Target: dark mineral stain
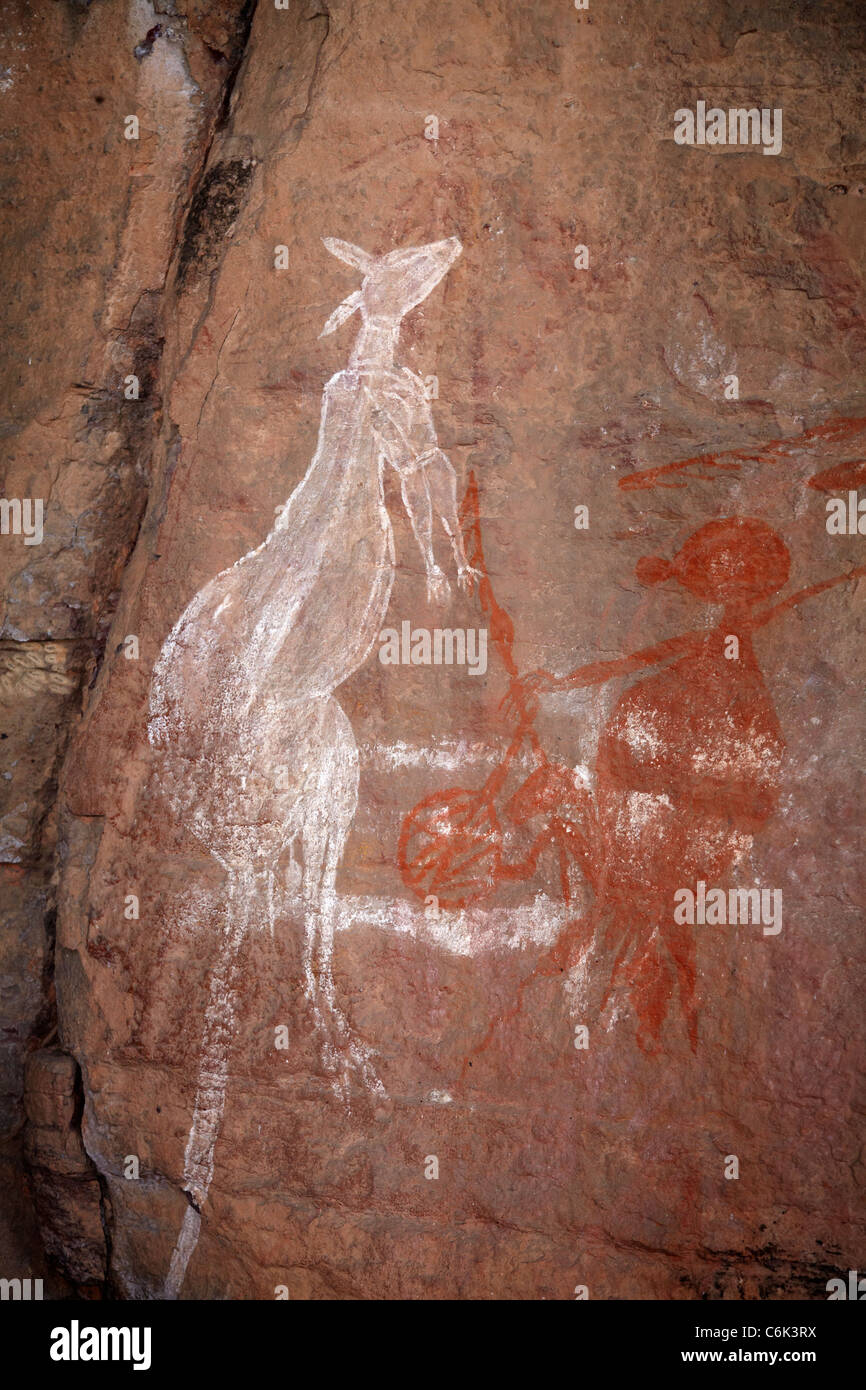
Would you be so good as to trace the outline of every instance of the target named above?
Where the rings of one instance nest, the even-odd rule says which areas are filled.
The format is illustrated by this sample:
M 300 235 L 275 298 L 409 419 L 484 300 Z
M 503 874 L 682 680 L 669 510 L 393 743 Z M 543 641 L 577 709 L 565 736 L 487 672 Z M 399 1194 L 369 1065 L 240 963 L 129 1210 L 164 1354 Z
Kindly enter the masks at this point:
M 150 29 L 146 35 L 144 40 L 133 48 L 134 57 L 140 62 L 152 52 L 153 46 L 157 38 L 161 37 L 165 31 L 164 26 L 160 22 Z
M 190 280 L 208 273 L 218 263 L 223 239 L 240 212 L 254 168 L 253 159 L 236 159 L 219 163 L 206 173 L 193 198 L 185 223 L 178 265 L 178 283 L 183 286 Z

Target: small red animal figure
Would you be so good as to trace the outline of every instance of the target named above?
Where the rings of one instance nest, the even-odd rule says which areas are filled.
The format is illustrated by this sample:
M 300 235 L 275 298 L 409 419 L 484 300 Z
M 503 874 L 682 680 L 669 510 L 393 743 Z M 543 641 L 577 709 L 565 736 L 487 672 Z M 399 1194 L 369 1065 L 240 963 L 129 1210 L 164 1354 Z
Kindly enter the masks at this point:
M 569 863 L 578 858 L 586 877 L 591 878 L 593 860 L 580 823 L 591 824 L 589 797 L 575 785 L 571 770 L 547 758 L 533 727 L 535 709 L 525 704 L 512 651 L 514 634 L 511 619 L 496 601 L 485 562 L 481 538 L 477 482 L 471 474 L 461 510 L 461 526 L 469 562 L 479 579 L 479 599 L 490 626 L 491 641 L 512 681 L 511 701 L 517 717 L 516 729 L 504 757 L 480 789 L 455 788 L 426 797 L 404 819 L 398 846 L 398 863 L 405 882 L 422 900 L 435 895 L 439 907 L 449 911 L 488 899 L 502 881 L 532 878 L 543 853 L 550 848 L 557 858 L 563 900 L 570 902 Z M 501 817 L 520 827 L 541 813 L 546 819 L 524 859 L 508 863 L 503 856 Z M 516 758 L 527 745 L 538 765 L 500 812 L 496 803 Z

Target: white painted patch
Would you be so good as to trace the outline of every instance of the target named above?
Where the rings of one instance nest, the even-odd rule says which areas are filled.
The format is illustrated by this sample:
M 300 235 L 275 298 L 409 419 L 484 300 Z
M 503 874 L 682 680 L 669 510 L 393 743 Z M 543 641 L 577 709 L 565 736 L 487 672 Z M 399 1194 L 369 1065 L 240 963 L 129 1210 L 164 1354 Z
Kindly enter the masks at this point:
M 647 824 L 654 825 L 658 824 L 658 814 L 659 809 L 673 810 L 672 802 L 666 794 L 650 793 L 634 791 L 628 793 L 626 805 L 629 824 L 636 831 L 644 828 Z
M 735 724 L 731 715 L 727 713 L 717 726 L 711 748 L 694 747 L 691 756 L 691 764 L 695 772 L 703 775 L 712 774 L 718 777 L 724 776 L 734 781 L 744 780 L 747 775 L 759 782 L 766 780 L 775 782 L 783 766 L 783 758 L 777 740 L 757 732 L 748 740 L 743 738 L 742 730 Z
M 362 750 L 363 759 L 378 770 L 391 771 L 403 768 L 433 768 L 456 772 L 463 771 L 469 766 L 498 764 L 502 756 L 502 748 L 495 748 L 488 744 L 461 738 L 457 739 L 441 739 L 429 745 L 419 746 L 396 740 L 393 744 L 371 744 Z
M 578 790 L 593 791 L 595 783 L 595 778 L 594 773 L 586 763 L 580 763 L 575 765 L 573 772 L 574 785 Z
M 162 1296 L 168 1300 L 177 1299 L 185 1277 L 187 1267 L 198 1240 L 201 1223 L 201 1214 L 190 1206 L 186 1213 L 172 1257 Z
M 632 750 L 644 761 L 651 761 L 661 753 L 664 747 L 664 740 L 653 726 L 652 719 L 661 712 L 652 711 L 652 718 L 645 712 L 640 714 L 634 709 L 628 709 L 624 733 L 624 739 Z
M 338 900 L 335 916 L 335 929 L 340 932 L 372 926 L 378 929 L 426 941 L 455 956 L 475 956 L 488 953 L 500 954 L 535 946 L 549 946 L 555 942 L 566 923 L 575 916 L 575 911 L 539 892 L 531 902 L 513 907 L 480 907 L 449 911 L 440 908 L 438 915 L 429 914 L 409 899 L 390 897 L 345 897 Z

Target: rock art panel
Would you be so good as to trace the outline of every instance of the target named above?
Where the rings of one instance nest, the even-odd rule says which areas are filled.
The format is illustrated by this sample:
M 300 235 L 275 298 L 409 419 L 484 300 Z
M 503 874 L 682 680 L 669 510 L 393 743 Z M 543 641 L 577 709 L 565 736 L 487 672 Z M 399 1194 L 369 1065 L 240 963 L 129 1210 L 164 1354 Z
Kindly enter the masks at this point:
M 43 237 L 57 292 L 37 301 L 21 279 L 3 370 L 13 390 L 7 499 L 43 499 L 42 537 L 0 537 L 9 572 L 2 652 L 11 740 L 3 831 L 13 928 L 4 947 L 4 1118 L 20 1126 L 26 1058 L 30 1138 L 17 1139 L 40 1191 L 44 1237 L 71 1283 L 134 1299 L 573 1298 L 811 1298 L 861 1261 L 862 856 L 860 852 L 864 401 L 861 40 L 850 4 L 670 7 L 404 5 L 151 5 L 54 6 L 43 45 L 22 8 L 3 60 L 17 89 L 65 114 L 46 164 L 28 127 L 32 190 L 16 170 L 16 255 Z M 91 182 L 58 201 L 59 164 L 76 162 L 75 130 Z

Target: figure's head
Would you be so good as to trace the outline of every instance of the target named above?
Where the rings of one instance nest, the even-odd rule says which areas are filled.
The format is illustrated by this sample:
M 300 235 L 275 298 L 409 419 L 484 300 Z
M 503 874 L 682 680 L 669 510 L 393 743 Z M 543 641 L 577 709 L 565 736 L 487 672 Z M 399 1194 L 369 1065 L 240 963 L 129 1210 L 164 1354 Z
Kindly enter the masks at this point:
M 363 272 L 364 278 L 361 288 L 345 299 L 326 324 L 320 337 L 332 332 L 354 312 L 359 309 L 365 319 L 378 319 L 397 324 L 405 314 L 422 302 L 438 284 L 461 253 L 462 246 L 458 238 L 452 237 L 419 247 L 398 249 L 380 257 L 370 255 L 358 247 L 334 238 L 324 238 L 324 244 L 330 252 L 346 263 Z
M 759 519 L 735 517 L 707 523 L 690 537 L 670 562 L 658 557 L 641 557 L 636 567 L 636 574 L 641 583 L 654 584 L 673 577 L 695 596 L 711 603 L 754 603 L 780 590 L 787 581 L 790 567 L 790 555 L 784 541 L 772 527 Z

